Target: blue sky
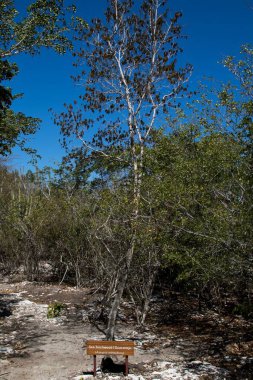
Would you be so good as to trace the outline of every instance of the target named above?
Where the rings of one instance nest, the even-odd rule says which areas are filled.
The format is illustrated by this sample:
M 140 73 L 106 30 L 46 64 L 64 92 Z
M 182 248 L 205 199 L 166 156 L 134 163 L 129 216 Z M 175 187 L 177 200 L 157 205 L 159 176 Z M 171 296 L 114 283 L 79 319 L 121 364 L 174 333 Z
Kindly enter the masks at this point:
M 219 81 L 226 81 L 232 78 L 219 62 L 228 55 L 238 56 L 242 44 L 249 43 L 253 44 L 253 0 L 171 0 L 167 3 L 176 11 L 181 10 L 183 14 L 181 21 L 183 28 L 183 34 L 187 35 L 188 39 L 183 41 L 184 52 L 182 57 L 182 61 L 191 63 L 195 69 L 191 78 L 192 88 L 205 76 L 215 77 Z M 60 161 L 64 152 L 59 143 L 59 132 L 57 127 L 53 124 L 52 117 L 48 110 L 52 108 L 57 112 L 63 111 L 63 103 L 68 103 L 78 96 L 79 89 L 75 87 L 69 76 L 75 72 L 72 66 L 73 59 L 70 54 L 63 56 L 58 56 L 54 53 L 44 49 L 39 56 L 32 57 L 27 55 L 18 56 L 15 60 L 19 64 L 20 73 L 11 83 L 14 91 L 24 93 L 24 97 L 15 102 L 15 110 L 21 111 L 28 115 L 42 119 L 40 130 L 30 138 L 30 145 L 35 148 L 42 157 L 39 166 L 53 166 Z M 77 0 L 72 2 L 76 3 L 79 15 L 89 22 L 91 18 L 102 17 L 107 4 L 106 0 Z M 24 172 L 29 168 L 27 156 L 16 148 L 8 161 L 11 166 Z M 17 7 L 22 13 L 29 0 L 15 2 Z

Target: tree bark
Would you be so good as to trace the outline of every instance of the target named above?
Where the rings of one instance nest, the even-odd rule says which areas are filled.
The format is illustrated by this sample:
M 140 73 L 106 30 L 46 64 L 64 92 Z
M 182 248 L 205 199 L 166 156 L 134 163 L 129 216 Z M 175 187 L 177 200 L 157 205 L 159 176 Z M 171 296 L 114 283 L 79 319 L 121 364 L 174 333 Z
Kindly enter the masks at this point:
M 127 283 L 130 266 L 134 252 L 135 238 L 134 238 L 128 251 L 126 257 L 125 265 L 124 266 L 119 277 L 117 285 L 117 289 L 116 294 L 112 303 L 112 304 L 108 318 L 108 322 L 106 332 L 106 339 L 109 340 L 114 340 L 115 334 L 116 320 L 121 300 Z

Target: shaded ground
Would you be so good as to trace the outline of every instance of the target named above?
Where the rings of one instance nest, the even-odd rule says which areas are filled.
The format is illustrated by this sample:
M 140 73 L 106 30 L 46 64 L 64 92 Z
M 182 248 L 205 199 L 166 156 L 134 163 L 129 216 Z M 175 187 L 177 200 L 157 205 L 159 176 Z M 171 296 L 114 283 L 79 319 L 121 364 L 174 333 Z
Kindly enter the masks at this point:
M 12 284 L 2 282 L 0 286 L 0 380 L 35 380 L 85 379 L 82 373 L 92 370 L 92 359 L 85 354 L 85 339 L 103 339 L 103 335 L 89 320 L 89 316 L 97 313 L 96 304 L 98 297 L 91 289 L 78 290 L 68 286 L 48 285 L 24 282 Z M 143 331 L 138 330 L 134 323 L 132 304 L 125 303 L 121 311 L 121 319 L 118 323 L 117 339 L 133 339 L 136 343 L 136 355 L 130 359 L 130 372 L 133 379 L 249 379 L 253 379 L 253 325 L 241 318 L 221 316 L 213 312 L 198 313 L 193 300 L 186 301 L 178 296 L 175 300 L 154 298 L 147 329 Z M 60 318 L 47 319 L 47 305 L 55 301 L 63 303 L 67 306 Z M 122 362 L 121 356 L 115 359 Z M 98 377 L 107 377 L 98 373 Z
M 225 379 L 253 379 L 253 325 L 252 321 L 248 321 L 241 317 L 222 314 L 212 311 L 206 310 L 202 313 L 198 312 L 198 305 L 196 300 L 188 298 L 187 300 L 179 295 L 175 295 L 174 300 L 170 297 L 157 306 L 153 305 L 153 313 L 150 318 L 158 322 L 157 330 L 159 334 L 168 333 L 172 342 L 171 347 L 176 346 L 187 359 L 206 361 L 216 366 L 224 368 L 228 370 Z

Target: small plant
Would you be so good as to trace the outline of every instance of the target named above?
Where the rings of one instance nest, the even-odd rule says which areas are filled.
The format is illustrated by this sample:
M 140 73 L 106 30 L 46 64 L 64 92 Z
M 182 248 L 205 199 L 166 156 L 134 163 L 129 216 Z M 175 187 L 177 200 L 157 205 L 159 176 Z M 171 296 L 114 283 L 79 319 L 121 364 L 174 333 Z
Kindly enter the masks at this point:
M 246 303 L 239 304 L 235 306 L 232 312 L 235 315 L 240 315 L 246 319 L 249 319 L 253 317 L 253 305 L 250 304 L 245 302 Z
M 60 316 L 60 315 L 62 311 L 65 307 L 65 305 L 59 302 L 55 302 L 48 305 L 47 315 L 47 318 L 54 318 Z

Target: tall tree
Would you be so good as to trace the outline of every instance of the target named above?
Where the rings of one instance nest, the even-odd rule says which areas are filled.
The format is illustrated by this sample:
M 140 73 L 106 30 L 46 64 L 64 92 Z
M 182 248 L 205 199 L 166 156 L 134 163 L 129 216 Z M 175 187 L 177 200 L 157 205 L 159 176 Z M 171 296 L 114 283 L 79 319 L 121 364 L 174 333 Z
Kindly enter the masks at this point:
M 220 302 L 224 291 L 235 291 L 241 301 L 249 302 L 252 289 L 252 173 L 252 110 L 252 78 L 252 48 L 244 46 L 239 60 L 229 56 L 224 63 L 239 80 L 239 86 L 234 79 L 234 84 L 223 84 L 221 88 L 210 93 L 210 88 L 204 88 L 204 93 L 198 94 L 197 103 L 189 103 L 187 116 L 181 111 L 175 120 L 175 133 L 167 137 L 162 136 L 151 153 L 155 154 L 150 161 L 152 176 L 144 179 L 151 190 L 151 204 L 157 203 L 153 213 L 158 222 L 157 229 L 160 233 L 161 250 L 170 265 L 176 262 L 179 278 L 190 284 L 195 283 L 201 292 L 205 292 L 210 297 L 214 297 Z M 185 118 L 180 121 L 180 114 Z M 191 108 L 192 114 L 188 113 Z
M 238 245 L 238 251 L 241 252 L 242 263 L 239 268 L 240 288 L 241 293 L 240 296 L 250 302 L 250 295 L 252 291 L 253 282 L 252 259 L 252 241 L 253 237 L 252 230 L 253 217 L 252 208 L 253 184 L 252 174 L 253 166 L 253 47 L 250 45 L 243 45 L 241 51 L 240 59 L 230 56 L 224 60 L 224 65 L 232 72 L 237 80 L 235 88 L 226 85 L 220 95 L 221 101 L 226 110 L 234 136 L 241 146 L 241 157 L 243 160 L 243 169 L 239 180 L 240 192 L 240 221 L 238 217 L 237 225 Z
M 107 338 L 113 340 L 117 313 L 123 293 L 127 283 L 128 276 L 136 246 L 137 226 L 140 213 L 140 206 L 145 148 L 151 143 L 152 130 L 160 127 L 179 93 L 186 90 L 186 83 L 192 66 L 187 65 L 183 68 L 177 68 L 177 55 L 182 52 L 178 42 L 181 37 L 181 28 L 178 22 L 181 16 L 180 11 L 173 14 L 166 8 L 166 1 L 154 0 L 143 0 L 137 10 L 137 5 L 131 0 L 110 0 L 109 5 L 105 13 L 105 22 L 95 18 L 88 29 L 78 25 L 78 39 L 80 43 L 80 50 L 74 53 L 77 57 L 77 66 L 86 65 L 86 74 L 83 70 L 75 80 L 84 86 L 84 93 L 80 96 L 81 104 L 68 105 L 66 111 L 56 117 L 56 121 L 61 127 L 64 145 L 68 147 L 69 141 L 73 136 L 78 139 L 89 158 L 100 157 L 104 158 L 105 162 L 118 162 L 128 173 L 131 183 L 132 195 L 130 217 L 128 221 L 130 230 L 127 243 L 128 247 L 124 255 L 113 301 L 111 306 L 107 331 Z M 95 131 L 90 139 L 90 128 Z
M 25 150 L 25 136 L 34 133 L 38 127 L 39 123 L 39 119 L 29 117 L 20 112 L 16 113 L 11 108 L 12 103 L 16 96 L 14 95 L 12 89 L 5 83 L 10 81 L 18 72 L 18 66 L 13 62 L 13 58 L 20 53 L 24 53 L 33 55 L 39 53 L 41 47 L 51 48 L 61 54 L 73 46 L 68 36 L 69 28 L 69 23 L 73 15 L 74 7 L 64 7 L 64 0 L 38 0 L 31 4 L 27 8 L 27 15 L 20 18 L 18 10 L 15 8 L 13 0 L 0 0 L 0 102 L 0 155 L 5 155 L 9 154 L 14 146 L 18 145 Z

